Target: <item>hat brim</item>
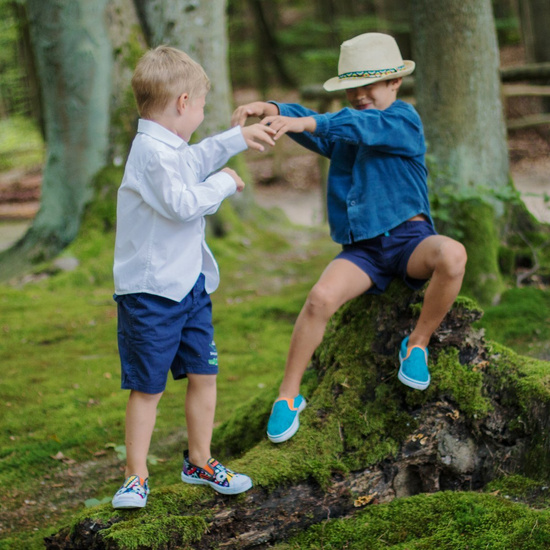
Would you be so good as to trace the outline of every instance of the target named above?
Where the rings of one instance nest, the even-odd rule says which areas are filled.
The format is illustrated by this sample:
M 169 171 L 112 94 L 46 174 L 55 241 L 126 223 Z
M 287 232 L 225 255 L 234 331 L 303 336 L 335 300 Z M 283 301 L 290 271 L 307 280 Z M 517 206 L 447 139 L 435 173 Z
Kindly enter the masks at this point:
M 328 80 L 323 84 L 323 88 L 327 91 L 335 91 L 349 89 L 368 85 L 376 82 L 404 77 L 412 73 L 415 68 L 415 62 L 408 60 L 404 60 L 403 62 L 405 66 L 402 70 L 393 73 L 378 77 L 344 78 L 335 77 Z

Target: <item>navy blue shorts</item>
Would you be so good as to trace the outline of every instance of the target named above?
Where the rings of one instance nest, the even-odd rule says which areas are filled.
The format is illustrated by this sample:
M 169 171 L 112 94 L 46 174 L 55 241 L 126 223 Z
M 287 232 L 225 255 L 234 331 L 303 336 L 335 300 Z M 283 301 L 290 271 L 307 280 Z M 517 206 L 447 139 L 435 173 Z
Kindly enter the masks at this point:
M 426 238 L 437 233 L 429 221 L 406 221 L 385 234 L 369 239 L 355 242 L 344 246 L 342 251 L 335 259 L 345 259 L 355 264 L 371 278 L 373 285 L 366 294 L 380 294 L 385 291 L 392 279 L 400 276 L 408 286 L 414 289 L 419 289 L 425 284 L 427 280 L 413 279 L 407 275 L 407 265 L 410 257 L 417 246 Z
M 146 293 L 115 295 L 118 314 L 118 344 L 121 363 L 121 387 L 151 394 L 164 392 L 169 370 L 175 380 L 183 378 L 189 373 L 214 375 L 218 373 L 217 349 L 213 340 L 212 307 L 210 297 L 204 287 L 204 276 L 201 274 L 194 287 L 181 302 Z

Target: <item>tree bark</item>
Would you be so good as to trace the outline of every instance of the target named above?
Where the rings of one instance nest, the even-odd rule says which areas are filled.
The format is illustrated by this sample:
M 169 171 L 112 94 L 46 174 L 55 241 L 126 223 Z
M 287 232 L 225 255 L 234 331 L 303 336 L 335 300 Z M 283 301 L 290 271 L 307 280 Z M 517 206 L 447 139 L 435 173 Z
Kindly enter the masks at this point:
M 435 3 L 428 0 L 419 0 L 413 8 L 414 47 L 416 63 L 415 82 L 417 105 L 424 122 L 429 154 L 434 162 L 431 173 L 435 193 L 448 193 L 455 201 L 470 199 L 463 210 L 468 213 L 468 219 L 461 219 L 453 208 L 447 213 L 451 219 L 450 230 L 459 228 L 464 236 L 469 258 L 464 287 L 485 305 L 499 296 L 502 285 L 497 258 L 499 242 L 498 223 L 504 212 L 503 203 L 496 197 L 510 187 L 506 131 L 500 89 L 498 48 L 490 0 L 445 0 Z M 483 223 L 483 229 L 488 232 L 481 239 L 479 228 L 480 216 L 489 214 L 489 223 Z M 476 215 L 481 200 L 492 207 L 493 215 L 483 205 Z

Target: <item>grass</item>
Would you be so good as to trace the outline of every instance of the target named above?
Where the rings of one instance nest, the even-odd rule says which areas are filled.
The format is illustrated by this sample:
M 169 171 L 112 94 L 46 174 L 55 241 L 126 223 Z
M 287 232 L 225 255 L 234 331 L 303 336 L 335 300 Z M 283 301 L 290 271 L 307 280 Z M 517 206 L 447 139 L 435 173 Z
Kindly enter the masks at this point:
M 484 316 L 478 325 L 485 328 L 488 338 L 502 343 L 512 348 L 519 353 L 539 356 L 550 360 L 550 293 L 544 289 L 532 287 L 512 288 L 503 293 L 500 303 L 496 306 L 486 308 Z
M 124 442 L 124 415 L 127 393 L 119 389 L 119 363 L 116 339 L 116 306 L 112 298 L 112 236 L 94 232 L 67 249 L 65 255 L 77 257 L 81 263 L 74 272 L 60 272 L 18 287 L 0 286 L 1 325 L 0 356 L 3 371 L 0 405 L 2 428 L 0 435 L 0 483 L 5 490 L 0 518 L 0 548 L 42 548 L 42 537 L 54 532 L 89 499 L 100 501 L 110 498 L 121 482 L 123 461 L 118 458 L 116 448 Z M 237 406 L 258 394 L 262 388 L 276 387 L 281 376 L 291 331 L 308 289 L 334 254 L 336 246 L 328 239 L 326 230 L 296 230 L 286 226 L 285 231 L 299 235 L 304 244 L 291 247 L 285 237 L 266 240 L 262 231 L 250 239 L 237 239 L 233 236 L 213 242 L 212 246 L 219 259 L 222 278 L 220 288 L 213 296 L 216 339 L 220 360 L 216 422 L 228 418 Z M 183 408 L 185 383 L 170 380 L 161 402 L 151 450 L 151 484 L 157 489 L 177 483 L 186 436 Z

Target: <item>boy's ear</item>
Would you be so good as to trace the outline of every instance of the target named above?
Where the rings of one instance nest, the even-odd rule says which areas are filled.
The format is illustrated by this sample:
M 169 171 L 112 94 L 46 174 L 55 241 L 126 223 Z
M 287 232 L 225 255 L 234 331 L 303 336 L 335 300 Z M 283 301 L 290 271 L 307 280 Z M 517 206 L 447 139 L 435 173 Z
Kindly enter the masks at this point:
M 178 113 L 182 114 L 186 107 L 189 99 L 189 97 L 188 93 L 183 93 L 179 96 L 178 96 L 176 105 Z
M 401 77 L 390 80 L 390 81 L 392 88 L 397 92 L 401 85 L 403 80 L 402 77 Z

